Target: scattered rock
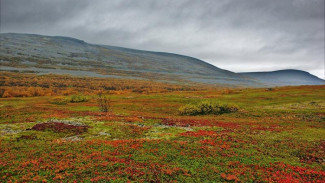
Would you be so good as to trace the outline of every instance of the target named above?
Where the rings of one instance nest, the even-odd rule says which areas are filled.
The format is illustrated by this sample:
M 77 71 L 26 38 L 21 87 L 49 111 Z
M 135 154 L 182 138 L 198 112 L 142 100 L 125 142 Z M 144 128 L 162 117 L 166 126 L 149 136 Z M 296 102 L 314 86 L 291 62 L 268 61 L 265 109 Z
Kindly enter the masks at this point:
M 176 126 L 168 125 L 159 124 L 155 124 L 154 126 L 160 128 L 173 128 L 182 129 L 188 131 L 193 131 L 193 129 L 189 127 Z
M 10 128 L 4 128 L 6 129 L 2 129 L 1 132 L 7 134 L 16 134 L 22 132 L 22 130 L 14 130 Z
M 141 123 L 135 125 L 138 125 L 136 126 L 144 127 L 145 125 Z
M 61 139 L 61 140 L 66 141 L 80 141 L 83 139 L 81 137 L 77 136 L 69 136 L 71 137 L 66 137 Z
M 48 121 L 48 122 L 59 123 L 63 123 L 68 125 L 79 126 L 86 126 L 85 124 L 78 122 L 74 120 L 67 120 L 55 119 L 51 119 L 49 120 Z
M 97 134 L 104 136 L 110 136 L 112 134 L 105 132 L 100 132 Z

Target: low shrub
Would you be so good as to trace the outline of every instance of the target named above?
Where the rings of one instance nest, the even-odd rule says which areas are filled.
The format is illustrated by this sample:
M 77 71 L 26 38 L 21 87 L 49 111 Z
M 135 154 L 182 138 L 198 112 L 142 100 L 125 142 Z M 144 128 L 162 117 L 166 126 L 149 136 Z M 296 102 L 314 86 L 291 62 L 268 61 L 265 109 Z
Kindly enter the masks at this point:
M 54 97 L 54 98 L 50 100 L 50 103 L 58 105 L 65 105 L 68 101 L 67 102 L 66 98 L 62 97 L 57 96 L 59 97 Z
M 66 98 L 67 101 L 71 103 L 76 103 L 85 102 L 89 101 L 89 97 L 88 96 L 80 95 L 73 95 L 71 96 Z
M 196 115 L 202 115 L 213 114 L 218 115 L 226 113 L 230 113 L 238 111 L 239 107 L 235 105 L 229 104 L 221 104 L 214 102 L 206 101 L 201 102 L 196 104 L 188 104 L 179 108 L 179 110 L 178 110 L 181 115 L 191 115 L 189 116 Z
M 104 95 L 100 93 L 99 95 L 98 93 L 97 100 L 98 106 L 100 111 L 103 112 L 107 112 L 111 111 L 111 100 L 109 96 L 105 95 Z
M 85 102 L 89 101 L 90 98 L 88 96 L 80 95 L 71 95 L 73 96 L 64 97 L 60 96 L 54 97 L 54 98 L 50 100 L 50 103 L 58 105 L 64 105 L 68 103 L 76 103 Z

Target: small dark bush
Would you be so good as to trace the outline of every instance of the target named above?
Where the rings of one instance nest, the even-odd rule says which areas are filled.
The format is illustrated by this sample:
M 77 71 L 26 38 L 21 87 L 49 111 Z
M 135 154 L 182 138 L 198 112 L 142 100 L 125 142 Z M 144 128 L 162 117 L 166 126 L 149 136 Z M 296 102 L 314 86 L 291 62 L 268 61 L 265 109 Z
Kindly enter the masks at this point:
M 97 100 L 98 106 L 101 112 L 107 112 L 111 110 L 111 101 L 110 97 L 102 94 L 99 94 Z
M 78 95 L 73 95 L 65 99 L 69 102 L 72 103 L 76 103 L 85 102 L 89 101 L 89 97 L 88 96 Z
M 80 95 L 71 95 L 73 96 L 63 97 L 56 97 L 51 100 L 50 103 L 58 105 L 64 105 L 68 103 L 76 103 L 85 102 L 89 101 L 90 98 L 88 96 Z
M 191 105 L 193 104 L 190 104 L 183 106 L 179 108 L 179 113 L 182 115 L 202 115 L 213 114 L 218 115 L 222 114 L 227 113 L 237 112 L 239 108 L 235 105 L 225 104 L 221 104 L 208 101 L 204 101 L 197 104 Z

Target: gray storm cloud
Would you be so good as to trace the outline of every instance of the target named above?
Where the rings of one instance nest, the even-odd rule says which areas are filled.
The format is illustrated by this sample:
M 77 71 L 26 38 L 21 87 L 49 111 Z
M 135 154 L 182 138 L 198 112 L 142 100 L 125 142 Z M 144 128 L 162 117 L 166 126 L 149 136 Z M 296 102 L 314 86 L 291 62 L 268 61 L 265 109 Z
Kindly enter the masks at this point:
M 31 33 L 49 35 L 60 35 L 74 37 L 93 43 L 112 45 L 139 49 L 177 53 L 195 57 L 208 62 L 218 67 L 237 72 L 278 70 L 279 69 L 299 69 L 308 71 L 324 79 L 324 0 L 251 0 L 247 1 L 237 0 L 206 0 L 202 1 L 186 0 L 175 1 L 171 0 L 158 1 L 150 0 L 92 0 L 28 0 L 1 0 L 1 32 L 8 32 Z

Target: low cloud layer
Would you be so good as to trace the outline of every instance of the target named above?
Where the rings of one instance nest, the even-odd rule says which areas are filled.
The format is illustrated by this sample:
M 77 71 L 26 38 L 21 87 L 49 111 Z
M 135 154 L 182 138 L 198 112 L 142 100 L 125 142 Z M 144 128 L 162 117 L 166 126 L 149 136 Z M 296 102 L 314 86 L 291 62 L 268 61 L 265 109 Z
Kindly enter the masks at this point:
M 133 0 L 55 0 L 1 0 L 1 32 L 12 32 L 70 36 L 92 43 L 112 45 L 147 50 L 177 53 L 195 57 L 210 63 L 218 67 L 236 72 L 261 71 L 266 71 L 284 69 L 298 69 L 305 70 L 324 79 L 324 0 L 252 0 L 248 1 L 236 0 L 206 0 L 202 1 L 188 0 L 166 0 L 162 1 L 146 0 L 137 1 Z

